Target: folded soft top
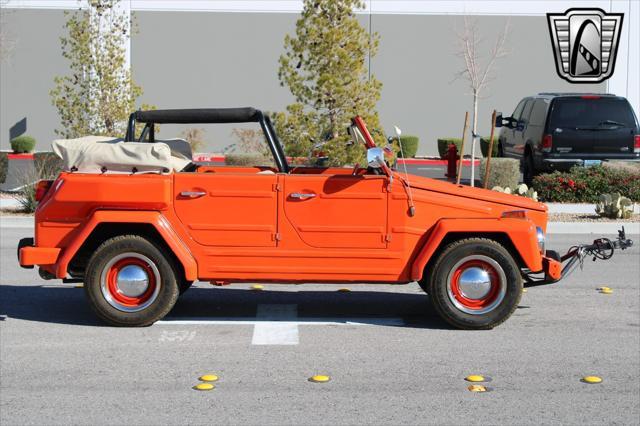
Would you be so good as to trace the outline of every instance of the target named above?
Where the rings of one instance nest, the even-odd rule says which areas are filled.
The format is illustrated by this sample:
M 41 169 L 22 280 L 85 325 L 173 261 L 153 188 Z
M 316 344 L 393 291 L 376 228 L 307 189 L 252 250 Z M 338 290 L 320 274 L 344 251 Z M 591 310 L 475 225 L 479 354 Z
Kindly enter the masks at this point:
M 88 136 L 76 139 L 56 140 L 52 142 L 52 149 L 63 161 L 64 170 L 85 173 L 167 173 L 184 169 L 191 161 L 191 151 L 190 146 L 186 141 L 179 139 L 159 141 L 153 143 L 141 142 L 125 142 L 121 139 L 101 136 Z

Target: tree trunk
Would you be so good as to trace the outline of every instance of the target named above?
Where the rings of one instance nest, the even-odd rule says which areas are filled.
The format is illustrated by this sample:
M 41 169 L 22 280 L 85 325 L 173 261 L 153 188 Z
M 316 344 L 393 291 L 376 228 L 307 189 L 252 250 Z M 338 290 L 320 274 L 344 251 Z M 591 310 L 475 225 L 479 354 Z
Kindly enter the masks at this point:
M 475 90 L 473 93 L 473 117 L 472 122 L 471 155 L 471 180 L 470 184 L 473 188 L 475 185 L 475 161 L 476 139 L 475 135 L 477 134 L 477 124 L 478 102 L 478 94 Z

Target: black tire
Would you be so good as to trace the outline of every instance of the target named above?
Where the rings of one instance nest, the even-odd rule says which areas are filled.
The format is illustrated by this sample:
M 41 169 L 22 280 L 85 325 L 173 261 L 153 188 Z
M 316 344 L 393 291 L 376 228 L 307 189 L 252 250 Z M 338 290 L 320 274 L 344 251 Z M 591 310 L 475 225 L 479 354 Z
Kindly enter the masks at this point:
M 525 184 L 529 187 L 531 187 L 533 180 L 536 174 L 534 162 L 533 157 L 530 153 L 526 153 L 523 162 L 523 180 Z
M 190 289 L 193 283 L 193 281 L 189 281 L 183 278 L 179 280 L 179 295 L 181 295 L 185 293 L 186 291 Z
M 169 256 L 160 248 L 148 240 L 138 235 L 124 235 L 111 238 L 100 245 L 89 260 L 85 276 L 85 294 L 90 305 L 98 317 L 108 324 L 115 326 L 141 327 L 150 325 L 162 318 L 172 309 L 177 300 L 179 293 L 176 270 Z M 118 299 L 124 296 L 118 291 L 113 291 L 109 283 L 120 283 L 119 279 L 109 278 L 126 267 L 129 259 L 142 265 L 139 269 L 149 271 L 147 282 L 149 287 L 141 297 L 142 302 L 137 305 L 127 306 Z M 124 262 L 124 266 L 119 269 L 117 265 Z M 116 277 L 120 277 L 119 272 Z
M 438 314 L 447 322 L 457 328 L 469 330 L 478 330 L 494 328 L 508 319 L 517 307 L 521 299 L 523 284 L 519 268 L 509 252 L 500 244 L 493 240 L 482 238 L 470 238 L 451 243 L 440 254 L 433 265 L 429 274 L 429 295 Z M 464 292 L 453 290 L 454 286 L 453 282 L 463 276 L 461 272 L 457 275 L 457 271 L 467 271 L 463 266 L 472 264 L 467 262 L 474 262 L 480 265 L 487 265 L 486 269 L 482 266 L 474 266 L 473 269 L 489 270 L 489 293 L 486 302 L 487 306 L 483 306 L 479 308 L 467 306 L 469 299 L 464 299 Z M 486 303 L 479 300 L 471 299 L 471 303 Z

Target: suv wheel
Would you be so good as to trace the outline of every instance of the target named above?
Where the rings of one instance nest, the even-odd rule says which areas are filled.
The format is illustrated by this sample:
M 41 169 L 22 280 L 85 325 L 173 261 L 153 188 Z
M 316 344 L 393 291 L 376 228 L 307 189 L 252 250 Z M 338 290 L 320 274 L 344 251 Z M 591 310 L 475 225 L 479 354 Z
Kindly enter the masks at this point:
M 526 153 L 523 162 L 523 180 L 525 184 L 529 187 L 531 187 L 535 173 L 535 168 L 534 164 L 533 157 L 530 153 Z
M 472 238 L 458 241 L 447 246 L 437 259 L 430 273 L 429 292 L 435 309 L 442 318 L 455 327 L 469 330 L 490 329 L 500 324 L 510 317 L 519 303 L 522 292 L 522 280 L 519 269 L 509 252 L 501 245 L 495 241 L 481 238 Z
M 88 301 L 97 316 L 110 325 L 119 326 L 147 326 L 164 317 L 173 307 L 179 295 L 179 289 L 173 264 L 162 250 L 146 239 L 136 235 L 127 235 L 112 238 L 104 242 L 94 253 L 89 261 L 85 277 L 85 293 Z

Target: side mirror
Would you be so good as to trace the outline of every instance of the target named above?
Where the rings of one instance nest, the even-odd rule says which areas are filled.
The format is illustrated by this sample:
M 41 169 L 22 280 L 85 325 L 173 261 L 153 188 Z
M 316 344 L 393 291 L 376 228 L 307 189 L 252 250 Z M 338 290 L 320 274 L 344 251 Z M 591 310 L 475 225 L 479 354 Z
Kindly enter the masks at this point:
M 503 126 L 503 117 L 502 112 L 498 112 L 496 113 L 495 126 L 497 128 L 499 128 Z
M 378 169 L 383 167 L 384 159 L 384 154 L 383 149 L 378 147 L 377 147 L 367 149 L 367 162 L 369 167 Z

